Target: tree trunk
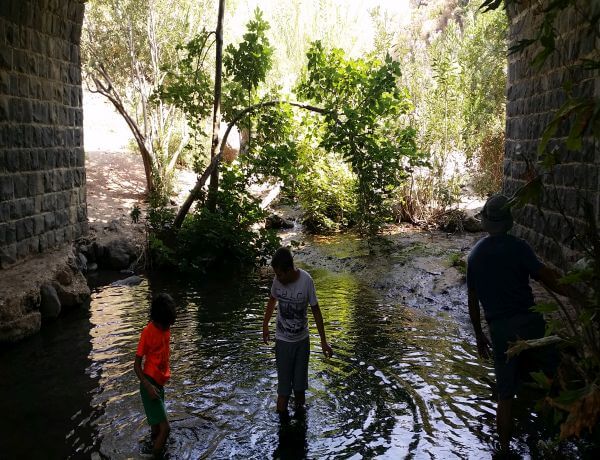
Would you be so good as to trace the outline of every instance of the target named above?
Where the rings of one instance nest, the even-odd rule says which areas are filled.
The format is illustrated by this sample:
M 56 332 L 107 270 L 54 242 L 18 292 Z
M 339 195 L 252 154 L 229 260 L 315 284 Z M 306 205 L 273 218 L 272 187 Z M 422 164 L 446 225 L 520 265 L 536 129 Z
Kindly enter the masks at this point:
M 213 128 L 211 150 L 211 162 L 215 158 L 218 145 L 219 145 L 220 119 L 221 85 L 222 87 L 222 59 L 223 37 L 223 21 L 225 4 L 225 0 L 219 0 L 218 20 L 216 31 L 216 52 L 215 75 L 213 114 Z M 219 176 L 218 161 L 212 171 L 208 197 L 207 206 L 210 211 L 216 210 Z
M 96 88 L 95 91 L 88 87 L 91 92 L 101 94 L 109 100 L 124 119 L 129 127 L 135 139 L 141 154 L 145 172 L 147 193 L 152 193 L 155 189 L 153 177 L 153 154 L 148 148 L 146 142 L 146 138 L 133 118 L 129 114 L 125 108 L 123 103 L 120 97 L 116 91 L 108 74 L 104 67 L 101 66 L 97 69 L 104 82 L 95 76 L 91 76 Z
M 223 154 L 224 148 L 231 130 L 242 118 L 248 114 L 264 107 L 273 106 L 281 104 L 288 104 L 292 106 L 315 112 L 321 114 L 325 114 L 329 112 L 322 108 L 303 104 L 286 101 L 278 101 L 280 100 L 260 103 L 245 109 L 236 115 L 234 119 L 229 123 L 220 144 L 219 153 L 212 158 L 211 162 L 200 177 L 194 187 L 181 207 L 173 223 L 174 228 L 180 228 L 188 212 L 208 178 L 217 166 Z

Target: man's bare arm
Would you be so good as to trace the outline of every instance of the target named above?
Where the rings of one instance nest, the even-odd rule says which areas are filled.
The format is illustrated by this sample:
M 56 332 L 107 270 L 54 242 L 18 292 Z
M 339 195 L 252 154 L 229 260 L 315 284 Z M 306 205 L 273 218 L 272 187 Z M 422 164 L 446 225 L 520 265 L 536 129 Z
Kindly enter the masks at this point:
M 271 295 L 269 299 L 266 307 L 264 316 L 263 321 L 263 342 L 266 344 L 270 341 L 269 323 L 274 311 L 275 307 L 277 301 L 276 298 Z
M 318 332 L 320 336 L 321 342 L 322 351 L 326 357 L 332 357 L 333 351 L 331 347 L 328 343 L 326 339 L 326 335 L 324 327 L 323 319 L 321 311 L 318 304 L 310 307 L 314 317 Z
M 478 352 L 482 358 L 490 358 L 489 341 L 483 332 L 481 325 L 481 319 L 479 301 L 476 292 L 472 289 L 468 289 L 468 301 L 469 315 L 474 329 Z

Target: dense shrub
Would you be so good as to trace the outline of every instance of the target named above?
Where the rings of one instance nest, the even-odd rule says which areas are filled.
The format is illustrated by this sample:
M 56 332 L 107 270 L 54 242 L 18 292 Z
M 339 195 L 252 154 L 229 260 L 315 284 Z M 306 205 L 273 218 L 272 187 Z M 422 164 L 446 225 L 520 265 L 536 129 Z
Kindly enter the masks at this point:
M 302 173 L 299 177 L 297 195 L 304 212 L 304 218 L 303 222 L 308 231 L 315 233 L 328 232 L 351 226 L 356 222 L 357 216 L 356 178 L 342 158 L 334 154 L 327 154 L 320 149 L 314 150 L 305 149 L 302 153 Z
M 503 172 L 504 146 L 505 137 L 503 131 L 489 134 L 482 139 L 480 147 L 472 159 L 474 168 L 472 183 L 475 193 L 481 196 L 488 196 L 499 192 L 502 187 Z
M 187 216 L 175 239 L 170 242 L 168 227 L 159 232 L 161 219 L 169 212 L 164 210 L 153 210 L 156 222 L 154 233 L 149 240 L 154 262 L 159 265 L 174 265 L 182 271 L 203 272 L 212 267 L 225 265 L 238 266 L 264 265 L 269 259 L 281 242 L 274 232 L 266 229 L 261 225 L 267 214 L 259 205 L 259 201 L 246 191 L 246 178 L 236 163 L 222 168 L 222 178 L 219 185 L 217 207 L 214 213 L 200 204 L 195 212 Z
M 317 104 L 326 109 L 323 119 L 324 129 L 320 146 L 329 152 L 340 154 L 356 178 L 355 189 L 357 200 L 357 227 L 361 232 L 371 235 L 376 234 L 389 216 L 389 201 L 394 191 L 407 178 L 410 167 L 421 159 L 415 143 L 415 131 L 409 124 L 406 115 L 412 108 L 406 89 L 399 86 L 400 64 L 388 55 L 382 60 L 367 57 L 356 59 L 347 58 L 343 50 L 339 49 L 326 50 L 319 41 L 313 43 L 307 54 L 308 60 L 307 70 L 294 90 L 300 98 Z

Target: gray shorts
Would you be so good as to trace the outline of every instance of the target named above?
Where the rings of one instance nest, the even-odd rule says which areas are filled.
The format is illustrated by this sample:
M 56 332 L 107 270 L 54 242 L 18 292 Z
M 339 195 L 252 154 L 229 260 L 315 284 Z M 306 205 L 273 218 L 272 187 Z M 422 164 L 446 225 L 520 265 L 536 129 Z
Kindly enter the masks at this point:
M 310 350 L 310 344 L 308 336 L 307 338 L 296 342 L 288 342 L 281 340 L 276 340 L 275 348 L 276 362 L 278 381 L 278 387 L 277 391 L 279 396 L 291 396 L 292 389 L 296 392 L 305 391 L 308 387 L 308 366 Z

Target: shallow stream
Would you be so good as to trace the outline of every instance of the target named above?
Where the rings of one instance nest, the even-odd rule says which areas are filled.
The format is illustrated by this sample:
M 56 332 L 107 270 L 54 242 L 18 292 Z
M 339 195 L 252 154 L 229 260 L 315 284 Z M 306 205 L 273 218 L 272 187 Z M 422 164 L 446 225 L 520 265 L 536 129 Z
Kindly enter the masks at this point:
M 273 346 L 261 344 L 262 314 L 271 283 L 270 277 L 237 278 L 192 282 L 147 278 L 137 287 L 100 287 L 93 292 L 90 310 L 74 312 L 45 327 L 40 335 L 0 352 L 0 369 L 2 458 L 139 458 L 149 451 L 149 434 L 132 365 L 140 331 L 147 322 L 149 297 L 160 290 L 172 293 L 178 303 L 178 319 L 172 330 L 171 382 L 166 387 L 166 402 L 172 428 L 166 458 L 241 458 L 351 458 L 480 459 L 492 457 L 495 404 L 491 401 L 493 370 L 478 359 L 472 340 L 451 317 L 434 317 L 397 304 L 383 302 L 351 275 L 308 269 L 315 281 L 327 332 L 336 355 L 326 360 L 320 352 L 319 340 L 311 316 L 311 349 L 307 416 L 282 429 L 274 411 L 276 378 Z M 535 416 L 524 416 L 526 426 L 517 427 L 517 448 L 527 459 L 539 433 L 527 425 Z

